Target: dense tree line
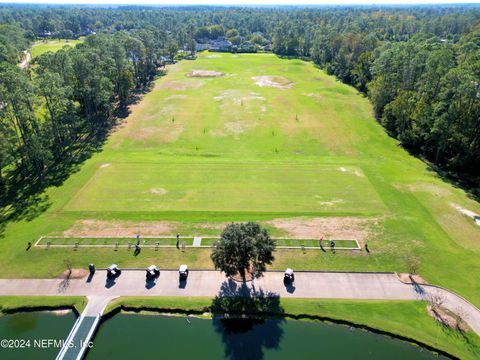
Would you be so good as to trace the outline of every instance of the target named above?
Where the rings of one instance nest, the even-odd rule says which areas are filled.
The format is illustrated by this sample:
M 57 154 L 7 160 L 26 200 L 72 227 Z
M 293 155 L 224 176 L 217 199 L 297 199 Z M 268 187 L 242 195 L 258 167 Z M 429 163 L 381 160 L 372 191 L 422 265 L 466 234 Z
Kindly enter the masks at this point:
M 110 125 L 115 107 L 124 108 L 135 91 L 145 88 L 152 79 L 163 58 L 172 59 L 180 48 L 194 53 L 196 41 L 225 37 L 235 45 L 246 39 L 254 44 L 262 44 L 265 38 L 272 39 L 272 50 L 279 55 L 310 59 L 343 82 L 353 85 L 370 98 L 379 122 L 408 149 L 465 180 L 480 193 L 480 10 L 477 6 L 308 8 L 239 8 L 191 7 L 173 8 L 137 7 L 99 8 L 7 6 L 0 8 L 0 101 L 1 112 L 0 167 L 3 171 L 13 168 L 33 169 L 39 177 L 51 163 L 67 155 L 70 144 Z M 45 55 L 38 59 L 34 75 L 16 68 L 22 52 L 33 39 L 46 36 L 61 36 L 76 37 L 94 32 L 85 43 L 73 49 Z
M 103 138 L 115 121 L 117 115 L 124 112 L 135 95 L 146 90 L 163 65 L 163 57 L 168 50 L 164 47 L 169 40 L 166 34 L 152 30 L 143 30 L 128 32 L 120 31 L 113 34 L 102 34 L 91 36 L 74 48 L 67 47 L 55 53 L 48 52 L 34 59 L 30 71 L 18 67 L 19 56 L 11 56 L 13 47 L 19 54 L 29 42 L 21 43 L 14 39 L 26 39 L 24 31 L 16 28 L 8 46 L 2 47 L 0 68 L 0 187 L 4 201 L 8 201 L 9 191 L 15 191 L 19 183 L 46 183 L 51 168 L 58 169 L 59 164 L 67 166 L 76 160 L 83 148 Z

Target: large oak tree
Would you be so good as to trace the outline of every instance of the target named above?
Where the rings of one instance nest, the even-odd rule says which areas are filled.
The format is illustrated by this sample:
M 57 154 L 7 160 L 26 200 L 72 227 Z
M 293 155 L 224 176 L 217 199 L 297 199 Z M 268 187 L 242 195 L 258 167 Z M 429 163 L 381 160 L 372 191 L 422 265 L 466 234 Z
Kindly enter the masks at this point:
M 213 251 L 211 255 L 215 268 L 225 272 L 226 276 L 240 275 L 245 282 L 246 278 L 246 273 L 250 272 L 252 276 L 259 278 L 266 270 L 266 266 L 272 263 L 274 259 L 273 252 L 275 249 L 275 241 L 271 239 L 266 229 L 262 229 L 258 223 L 251 222 L 245 223 L 234 223 L 227 225 L 222 234 L 220 240 L 216 243 Z

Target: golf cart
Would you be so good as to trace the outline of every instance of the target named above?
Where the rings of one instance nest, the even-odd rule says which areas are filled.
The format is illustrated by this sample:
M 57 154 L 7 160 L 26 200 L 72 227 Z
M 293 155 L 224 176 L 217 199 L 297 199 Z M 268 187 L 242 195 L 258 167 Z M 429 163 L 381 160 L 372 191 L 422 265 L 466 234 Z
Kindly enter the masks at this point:
M 186 280 L 188 276 L 189 271 L 187 265 L 184 264 L 180 266 L 179 271 L 179 279 L 182 280 Z
M 284 283 L 293 283 L 294 281 L 294 273 L 292 269 L 291 268 L 287 268 L 284 274 Z
M 121 271 L 116 264 L 112 264 L 111 266 L 107 268 L 107 278 L 114 278 L 119 276 L 121 272 Z
M 146 270 L 146 278 L 148 279 L 152 279 L 157 278 L 160 274 L 160 270 L 154 265 L 150 265 Z

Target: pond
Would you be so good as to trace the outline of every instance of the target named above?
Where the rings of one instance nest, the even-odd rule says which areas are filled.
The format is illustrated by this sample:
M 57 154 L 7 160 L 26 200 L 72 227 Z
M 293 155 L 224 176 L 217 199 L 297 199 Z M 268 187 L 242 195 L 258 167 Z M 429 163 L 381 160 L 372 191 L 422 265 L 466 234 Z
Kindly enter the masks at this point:
M 160 316 L 154 315 L 118 314 L 101 325 L 94 341 L 94 346 L 87 355 L 87 360 L 115 358 L 116 360 L 142 358 L 185 359 L 286 359 L 293 360 L 319 358 L 334 359 L 387 359 L 391 360 L 404 359 L 433 359 L 438 357 L 428 351 L 403 341 L 357 329 L 328 323 L 276 320 L 272 319 L 263 321 L 253 320 L 212 320 L 193 318 Z
M 429 351 L 396 339 L 334 324 L 269 319 L 264 321 L 248 319 L 224 320 L 217 319 L 213 320 L 194 318 L 128 314 L 120 314 L 102 323 L 94 340 L 94 345 L 87 355 L 87 360 L 116 358 L 116 360 L 153 358 L 176 359 L 284 359 L 295 360 L 316 358 L 357 359 L 433 359 L 437 357 Z M 10 349 L 0 348 L 0 360 L 18 359 L 54 359 L 59 350 L 57 345 L 44 341 L 50 339 L 61 342 L 68 334 L 75 321 L 74 313 L 32 312 L 0 316 L 0 339 L 17 339 L 26 342 L 30 339 L 30 345 L 20 349 Z
M 63 341 L 69 333 L 77 317 L 71 311 L 67 312 L 31 312 L 0 316 L 0 340 L 4 341 L 8 339 L 11 340 L 9 348 L 5 348 L 3 342 L 0 348 L 0 360 L 54 359 L 58 353 Z M 56 344 L 51 341 L 56 340 Z M 12 340 L 16 340 L 15 344 Z

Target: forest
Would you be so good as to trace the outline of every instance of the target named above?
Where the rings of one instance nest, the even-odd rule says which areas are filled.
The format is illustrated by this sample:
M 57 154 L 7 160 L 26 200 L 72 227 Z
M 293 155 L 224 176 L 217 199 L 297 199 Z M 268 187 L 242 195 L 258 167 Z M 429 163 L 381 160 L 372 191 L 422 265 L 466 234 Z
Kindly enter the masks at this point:
M 246 44 L 255 51 L 272 51 L 279 56 L 306 59 L 344 82 L 353 86 L 370 99 L 378 122 L 410 152 L 430 163 L 437 172 L 467 188 L 476 196 L 480 196 L 480 6 L 397 7 L 273 8 L 176 7 L 84 7 L 0 6 L 0 207 L 8 207 L 48 186 L 58 184 L 84 159 L 99 148 L 110 130 L 128 111 L 128 107 L 149 89 L 153 80 L 164 73 L 164 64 L 184 58 L 193 58 L 198 44 L 210 40 L 223 40 L 236 45 Z M 74 39 L 86 35 L 85 41 L 73 48 L 66 47 L 56 53 L 48 52 L 32 60 L 27 70 L 18 66 L 33 41 L 53 37 Z M 26 184 L 30 190 L 19 193 L 18 188 Z

